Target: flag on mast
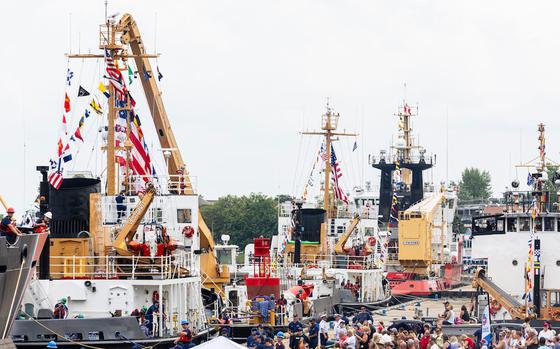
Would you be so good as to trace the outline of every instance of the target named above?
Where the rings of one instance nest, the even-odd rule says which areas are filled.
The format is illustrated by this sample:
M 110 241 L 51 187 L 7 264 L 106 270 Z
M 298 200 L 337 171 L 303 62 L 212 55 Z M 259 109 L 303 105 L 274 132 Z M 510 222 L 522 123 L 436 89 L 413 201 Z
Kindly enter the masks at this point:
M 335 198 L 342 201 L 346 204 L 348 204 L 348 198 L 341 186 L 339 180 L 340 177 L 342 177 L 342 173 L 335 153 L 334 148 L 331 143 L 331 179 L 333 183 L 334 187 Z

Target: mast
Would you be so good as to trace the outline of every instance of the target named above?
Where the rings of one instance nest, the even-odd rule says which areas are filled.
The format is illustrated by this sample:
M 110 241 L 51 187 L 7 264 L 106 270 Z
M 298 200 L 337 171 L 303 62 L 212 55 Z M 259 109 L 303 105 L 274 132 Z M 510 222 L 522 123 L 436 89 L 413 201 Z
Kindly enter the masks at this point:
M 131 171 L 129 167 L 131 143 L 130 138 L 130 121 L 127 117 L 127 138 L 124 143 L 124 147 L 116 147 L 115 142 L 115 121 L 118 116 L 118 112 L 122 110 L 130 111 L 130 101 L 127 97 L 127 104 L 123 107 L 116 105 L 116 89 L 111 83 L 105 86 L 108 90 L 110 94 L 108 101 L 107 124 L 107 144 L 103 147 L 106 151 L 107 184 L 106 195 L 115 195 L 119 192 L 120 184 L 119 179 L 120 175 L 117 170 L 117 166 L 115 156 L 117 150 L 124 150 L 126 154 L 125 187 L 129 187 L 129 175 Z M 143 54 L 137 55 L 133 54 L 129 54 L 124 45 L 121 45 L 118 41 L 122 32 L 115 23 L 113 16 L 107 18 L 105 23 L 100 26 L 99 48 L 103 50 L 109 50 L 118 69 L 118 60 L 126 62 L 128 58 L 134 58 L 138 56 L 150 58 L 154 58 L 158 55 Z M 105 54 L 67 54 L 67 58 L 92 59 L 105 59 Z
M 327 100 L 326 113 L 322 115 L 322 120 L 321 131 L 310 131 L 302 132 L 303 135 L 316 135 L 323 136 L 325 144 L 327 157 L 325 161 L 324 190 L 323 205 L 326 212 L 325 218 L 326 220 L 324 228 L 321 229 L 321 252 L 324 257 L 328 254 L 326 240 L 327 242 L 327 228 L 331 211 L 332 211 L 331 204 L 330 186 L 331 164 L 332 151 L 331 153 L 332 142 L 338 140 L 338 138 L 332 138 L 335 136 L 358 136 L 357 133 L 336 132 L 338 125 L 338 121 L 340 116 L 339 113 L 334 113 Z

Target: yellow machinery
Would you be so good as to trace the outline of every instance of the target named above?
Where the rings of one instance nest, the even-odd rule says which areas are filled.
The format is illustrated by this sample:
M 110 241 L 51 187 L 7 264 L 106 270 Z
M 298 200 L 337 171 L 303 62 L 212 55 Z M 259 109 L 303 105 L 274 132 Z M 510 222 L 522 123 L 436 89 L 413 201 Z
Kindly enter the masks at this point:
M 118 254 L 124 256 L 129 256 L 134 254 L 128 248 L 128 243 L 132 240 L 142 219 L 147 211 L 154 198 L 156 191 L 152 183 L 148 183 L 146 192 L 140 201 L 136 206 L 130 215 L 127 221 L 113 242 L 113 247 Z
M 489 296 L 493 298 L 492 307 L 498 307 L 503 306 L 510 314 L 515 319 L 536 318 L 535 309 L 529 309 L 512 296 L 503 290 L 487 277 L 484 269 L 479 269 L 472 281 L 472 286 L 483 290 L 489 294 Z M 549 320 L 560 321 L 560 290 L 554 289 L 541 289 L 541 298 L 543 302 L 540 309 L 540 320 Z
M 412 271 L 422 275 L 429 275 L 431 266 L 433 262 L 432 249 L 432 233 L 433 229 L 438 227 L 433 223 L 438 209 L 441 209 L 445 201 L 444 193 L 439 192 L 410 207 L 405 211 L 400 213 L 398 228 L 398 241 L 399 247 L 398 258 L 400 263 L 405 270 Z M 440 227 L 443 231 L 443 221 Z
M 360 217 L 356 214 L 353 218 L 349 223 L 345 231 L 340 237 L 335 245 L 334 250 L 335 248 L 335 253 L 341 255 L 346 253 L 345 248 L 345 244 L 356 228 L 360 221 Z
M 168 172 L 171 177 L 182 174 L 184 179 L 184 186 L 178 190 L 187 195 L 195 195 L 185 164 L 183 160 L 166 112 L 162 98 L 155 78 L 141 80 L 149 108 L 154 122 L 161 146 L 172 151 L 168 163 Z M 231 282 L 228 268 L 220 266 L 214 252 L 215 243 L 211 232 L 199 211 L 198 216 L 200 239 L 201 258 L 200 262 L 204 286 L 210 288 L 217 288 L 220 292 L 223 285 Z M 130 14 L 124 14 L 117 25 L 117 31 L 121 33 L 121 43 L 129 46 L 138 69 L 144 69 L 148 72 L 153 72 L 149 59 L 145 54 L 145 50 L 138 26 Z

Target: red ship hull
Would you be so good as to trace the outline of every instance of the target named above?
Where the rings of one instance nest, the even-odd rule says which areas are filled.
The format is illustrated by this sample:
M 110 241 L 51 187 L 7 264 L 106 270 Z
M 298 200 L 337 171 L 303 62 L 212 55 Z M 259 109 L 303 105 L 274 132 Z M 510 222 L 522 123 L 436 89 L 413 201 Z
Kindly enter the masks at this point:
M 461 282 L 461 278 L 462 264 L 446 264 L 443 268 L 443 278 L 417 279 L 417 274 L 408 272 L 391 272 L 387 273 L 387 279 L 391 287 L 391 292 L 393 296 L 404 296 L 402 295 L 414 296 L 429 297 L 440 292 L 444 291 L 459 285 Z

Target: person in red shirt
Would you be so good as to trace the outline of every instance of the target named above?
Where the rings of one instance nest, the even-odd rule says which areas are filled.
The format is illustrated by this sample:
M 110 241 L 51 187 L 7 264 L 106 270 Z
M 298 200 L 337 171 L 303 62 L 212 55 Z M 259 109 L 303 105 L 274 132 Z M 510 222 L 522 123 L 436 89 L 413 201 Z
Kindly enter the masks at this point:
M 421 349 L 428 349 L 428 346 L 431 338 L 430 333 L 428 330 L 426 330 L 420 340 L 419 347 Z
M 463 334 L 461 337 L 461 341 L 465 344 L 463 344 L 465 348 L 466 349 L 473 349 L 475 348 L 475 344 L 473 340 L 469 337 Z

